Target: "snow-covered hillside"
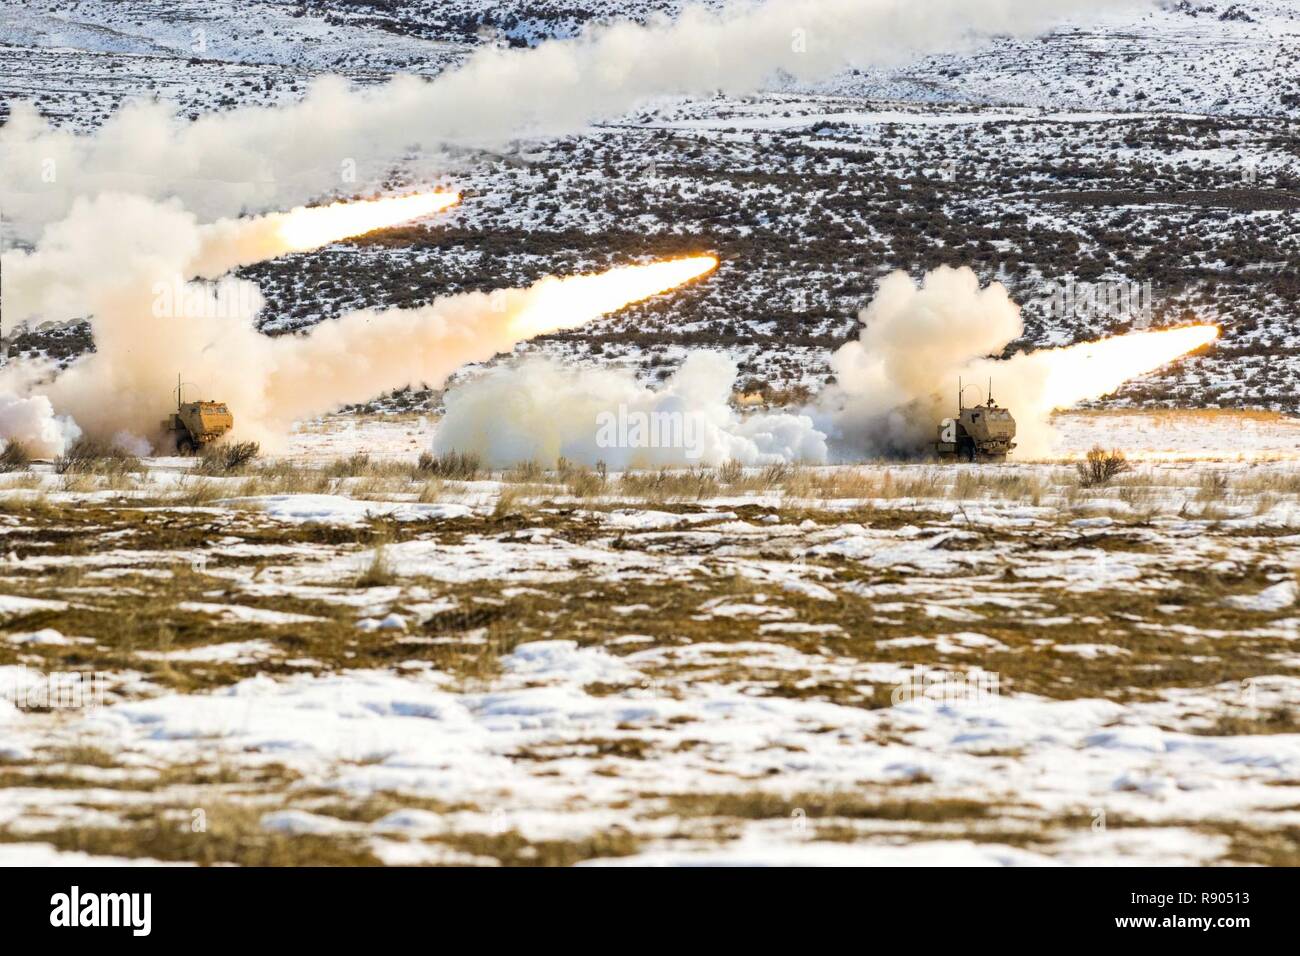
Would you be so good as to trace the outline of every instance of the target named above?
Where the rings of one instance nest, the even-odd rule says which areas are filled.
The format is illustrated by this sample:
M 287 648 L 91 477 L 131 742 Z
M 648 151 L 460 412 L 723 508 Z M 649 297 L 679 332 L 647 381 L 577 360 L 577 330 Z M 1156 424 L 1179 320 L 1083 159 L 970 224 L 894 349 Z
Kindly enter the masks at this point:
M 1066 282 L 1150 282 L 1158 322 L 1206 317 L 1224 323 L 1225 338 L 1213 355 L 1189 361 L 1126 390 L 1127 400 L 1295 407 L 1300 388 L 1294 349 L 1300 251 L 1293 226 L 1300 193 L 1299 10 L 1285 2 L 1135 2 L 1029 41 L 995 39 L 968 53 L 928 57 L 899 69 L 849 71 L 805 90 L 784 81 L 753 97 L 658 101 L 564 139 L 520 143 L 502 153 L 450 152 L 443 158 L 448 180 L 466 191 L 466 203 L 448 218 L 250 269 L 268 294 L 267 331 L 290 331 L 355 306 L 420 303 L 444 292 L 504 285 L 648 255 L 714 249 L 724 266 L 710 283 L 671 299 L 633 307 L 603 324 L 532 346 L 598 362 L 631 362 L 660 377 L 691 347 L 724 348 L 740 360 L 746 386 L 764 385 L 774 397 L 820 386 L 829 372 L 824 357 L 847 335 L 880 276 L 896 267 L 918 273 L 941 263 L 972 265 L 984 279 L 1004 281 L 1026 308 L 1026 346 L 1064 343 L 1126 327 L 1124 316 L 1048 314 L 1045 291 Z M 31 99 L 58 125 L 87 131 L 126 103 L 162 97 L 190 116 L 243 104 L 287 102 L 302 95 L 315 75 L 336 71 L 367 85 L 401 70 L 435 75 L 485 43 L 535 43 L 606 19 L 673 14 L 679 3 L 588 0 L 311 0 L 307 2 L 20 0 L 0 10 L 0 114 L 13 99 Z M 74 330 L 19 339 L 16 350 L 49 349 L 66 358 L 87 342 Z M 389 185 L 421 185 L 398 174 Z

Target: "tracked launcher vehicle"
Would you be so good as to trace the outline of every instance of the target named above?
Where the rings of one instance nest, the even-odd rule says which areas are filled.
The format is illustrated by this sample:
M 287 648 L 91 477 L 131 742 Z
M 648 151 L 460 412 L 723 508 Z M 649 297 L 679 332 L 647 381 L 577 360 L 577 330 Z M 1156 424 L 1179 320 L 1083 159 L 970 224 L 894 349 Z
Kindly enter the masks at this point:
M 970 407 L 964 406 L 964 388 L 959 380 L 957 417 L 946 419 L 939 425 L 935 452 L 940 459 L 973 462 L 1003 462 L 1015 447 L 1016 423 L 1010 411 L 997 405 L 992 398 L 990 381 L 985 403 Z

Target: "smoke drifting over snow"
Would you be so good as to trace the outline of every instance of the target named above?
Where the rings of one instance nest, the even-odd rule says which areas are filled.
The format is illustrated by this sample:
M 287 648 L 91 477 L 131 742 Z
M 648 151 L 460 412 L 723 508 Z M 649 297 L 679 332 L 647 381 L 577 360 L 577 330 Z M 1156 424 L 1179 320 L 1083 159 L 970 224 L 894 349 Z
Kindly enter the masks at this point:
M 900 271 L 883 279 L 876 296 L 860 316 L 863 326 L 859 339 L 843 346 L 830 358 L 837 382 L 820 396 L 815 418 L 831 437 L 837 457 L 911 456 L 927 453 L 942 419 L 956 414 L 958 380 L 977 386 L 980 394 L 967 396 L 967 405 L 983 401 L 990 380 L 997 403 L 1011 410 L 1017 422 L 1017 457 L 1044 457 L 1053 454 L 1052 412 L 1107 395 L 1127 381 L 1154 370 L 1218 338 L 1218 329 L 1205 325 L 1132 333 L 1077 345 L 998 357 L 1023 331 L 1020 310 L 998 282 L 983 288 L 970 268 L 939 267 L 917 284 Z
M 846 343 L 829 359 L 837 381 L 820 397 L 815 418 L 831 437 L 837 453 L 846 457 L 914 455 L 934 439 L 938 421 L 955 413 L 957 383 L 973 359 L 998 353 L 1024 332 L 1019 308 L 999 283 L 981 289 L 976 274 L 968 268 L 941 267 L 927 274 L 918 286 L 905 272 L 894 272 L 881 281 L 875 297 L 860 315 L 862 329 L 858 340 Z M 1008 376 L 993 370 L 997 390 Z M 1025 438 L 1026 424 L 1021 424 L 1019 442 Z M 1020 406 L 1011 406 L 1020 424 Z
M 899 63 L 926 51 L 959 49 L 991 33 L 1035 33 L 1060 15 L 1096 9 L 1100 0 L 776 0 L 762 5 L 735 4 L 721 12 L 688 7 L 675 21 L 604 26 L 575 41 L 553 41 L 527 51 L 484 50 L 433 81 L 401 76 L 380 88 L 357 93 L 336 77 L 323 80 L 298 105 L 240 109 L 187 122 L 162 105 L 127 105 L 91 137 L 55 131 L 30 106 L 16 105 L 0 134 L 0 176 L 7 215 L 26 233 L 51 222 L 34 253 L 5 256 L 5 304 L 13 322 L 32 316 L 55 322 L 90 315 L 96 351 L 60 374 L 37 365 L 0 392 L 0 434 L 26 436 L 52 451 L 79 426 L 100 436 L 156 436 L 178 371 L 208 397 L 219 396 L 237 409 L 237 434 L 272 443 L 296 420 L 414 382 L 437 384 L 459 365 L 489 358 L 538 333 L 574 326 L 691 278 L 679 264 L 659 264 L 646 271 L 544 281 L 529 289 L 450 298 L 418 310 L 352 313 L 301 336 L 269 340 L 253 327 L 263 299 L 253 285 L 233 279 L 204 284 L 236 267 L 366 230 L 309 236 L 305 245 L 285 231 L 285 214 L 198 224 L 246 208 L 288 204 L 373 174 L 417 145 L 496 142 L 525 133 L 556 135 L 662 94 L 754 90 L 780 73 L 809 81 L 848 66 Z M 734 370 L 694 359 L 662 393 L 603 378 L 601 394 L 648 413 L 666 402 L 705 424 L 701 459 L 825 458 L 824 431 L 856 453 L 914 448 L 956 364 L 996 350 L 1019 333 L 1018 316 L 999 286 L 984 291 L 970 279 L 935 278 L 914 296 L 902 280 L 890 278 L 862 343 L 835 356 L 841 384 L 816 411 L 820 430 L 804 415 L 737 418 L 726 405 Z M 539 452 L 591 458 L 577 448 L 565 453 L 594 398 L 539 371 L 516 372 L 513 408 L 533 416 L 523 398 L 545 374 L 574 409 L 531 427 L 548 438 Z M 938 339 L 922 348 L 904 319 L 915 310 L 933 324 Z M 495 454 L 511 458 L 512 421 L 507 414 Z M 994 325 L 976 330 L 972 317 L 946 300 L 971 304 Z M 458 415 L 472 421 L 488 407 L 467 399 Z M 907 365 L 919 347 L 928 361 Z
M 956 413 L 958 378 L 980 387 L 980 396 L 967 395 L 967 404 L 982 403 L 987 382 L 992 379 L 995 397 L 1017 418 L 1017 457 L 1043 457 L 1052 455 L 1051 412 L 1102 395 L 1215 339 L 1218 331 L 1209 325 L 1119 335 L 1100 341 L 997 358 L 1023 331 L 1019 308 L 998 282 L 982 288 L 972 269 L 940 267 L 916 283 L 903 271 L 888 275 L 861 316 L 860 338 L 843 346 L 829 358 L 837 378 L 804 413 L 739 414 L 729 404 L 737 367 L 718 353 L 692 353 L 663 389 L 640 385 L 630 372 L 578 370 L 540 361 L 494 370 L 447 393 L 447 414 L 435 437 L 435 451 L 476 451 L 495 467 L 530 460 L 551 464 L 560 456 L 589 465 L 601 460 L 614 468 L 720 463 L 733 458 L 745 464 L 929 456 L 941 420 Z
M 591 466 L 601 460 L 613 469 L 697 464 L 718 465 L 732 458 L 750 466 L 785 461 L 822 461 L 826 456 L 825 438 L 806 415 L 785 413 L 738 416 L 729 403 L 737 371 L 735 363 L 717 352 L 692 352 L 674 376 L 658 389 L 639 383 L 632 371 L 624 369 L 575 370 L 550 360 L 532 359 L 517 366 L 496 368 L 445 395 L 446 414 L 435 435 L 434 450 L 476 452 L 495 468 L 529 460 L 552 466 L 559 457 Z
M 274 445 L 295 421 L 413 383 L 436 385 L 462 364 L 487 359 L 534 335 L 583 324 L 611 310 L 669 289 L 717 265 L 710 256 L 614 269 L 600 275 L 545 279 L 528 288 L 448 297 L 420 309 L 352 312 L 300 336 L 266 337 L 257 331 L 253 321 L 263 301 L 255 285 L 228 277 L 218 284 L 188 281 L 192 276 L 215 277 L 235 266 L 304 246 L 299 226 L 304 217 L 288 214 L 202 226 L 177 204 L 110 194 L 77 202 L 68 218 L 47 230 L 36 252 L 5 256 L 6 303 L 14 314 L 66 318 L 89 314 L 96 350 L 60 373 L 31 363 L 24 382 L 15 385 L 15 400 L 39 390 L 45 404 L 20 408 L 28 417 L 45 412 L 44 430 L 54 435 L 55 415 L 71 416 L 83 430 L 102 437 L 156 438 L 170 408 L 177 372 L 208 398 L 219 397 L 237 410 L 235 436 Z M 319 245 L 357 227 L 357 215 L 374 207 L 308 210 Z M 49 454 L 60 450 L 52 440 L 44 446 Z
M 49 399 L 42 395 L 21 395 L 4 380 L 0 379 L 0 411 L 0 448 L 12 441 L 21 442 L 30 453 L 38 457 L 54 456 L 60 453 L 80 435 L 80 430 L 70 418 L 56 415 Z
M 435 451 L 476 451 L 496 467 L 533 459 L 550 465 L 559 456 L 590 465 L 601 459 L 612 467 L 721 463 L 733 457 L 748 465 L 792 461 L 822 462 L 833 456 L 850 460 L 884 456 L 910 457 L 924 451 L 942 417 L 953 414 L 958 375 L 973 373 L 972 361 L 1001 350 L 1022 333 L 1020 310 L 998 283 L 982 289 L 973 270 L 942 268 L 928 274 L 919 286 L 903 271 L 888 275 L 863 313 L 861 339 L 846 344 L 830 357 L 837 380 L 807 412 L 741 416 L 729 404 L 737 366 L 719 353 L 692 353 L 665 386 L 657 390 L 639 384 L 631 372 L 578 369 L 540 361 L 494 370 L 447 393 L 447 413 L 435 436 Z M 682 440 L 672 447 L 646 447 L 650 428 L 634 433 L 636 414 L 676 416 L 683 424 L 678 436 L 695 427 L 694 455 Z M 601 425 L 611 419 L 628 422 L 614 448 L 601 441 Z M 1039 427 L 1037 423 L 1021 427 L 1032 435 Z
M 40 454 L 55 454 L 82 429 L 104 438 L 156 439 L 179 372 L 206 397 L 220 397 L 236 409 L 236 436 L 275 445 L 295 421 L 411 383 L 439 384 L 459 366 L 492 357 L 537 334 L 569 328 L 702 275 L 717 264 L 711 257 L 667 261 L 588 276 L 544 280 L 527 289 L 453 296 L 419 309 L 352 312 L 300 336 L 268 338 L 253 325 L 263 300 L 254 284 L 230 278 L 205 282 L 239 265 L 328 241 L 368 225 L 384 209 L 398 217 L 440 199 L 413 197 L 201 225 L 177 203 L 110 194 L 77 201 L 67 219 L 47 229 L 36 252 L 5 256 L 6 304 L 17 319 L 89 317 L 97 349 L 61 373 L 33 362 L 0 378 L 0 436 L 22 439 Z M 926 450 L 939 420 L 953 412 L 956 380 L 994 378 L 998 395 L 1018 418 L 1020 455 L 1048 454 L 1050 411 L 1105 392 L 1214 338 L 1206 327 L 1124 336 L 1085 345 L 990 361 L 1023 332 L 1019 310 L 999 283 L 982 288 L 972 270 L 942 267 L 917 284 L 901 271 L 886 277 L 862 316 L 862 333 L 830 357 L 837 380 L 805 414 L 739 415 L 728 405 L 737 368 L 720 354 L 696 353 L 661 390 L 641 386 L 630 372 L 600 371 L 577 375 L 545 362 L 494 372 L 450 394 L 437 448 L 480 451 L 493 464 L 565 458 L 615 467 L 788 461 L 918 454 Z
M 417 144 L 426 148 L 442 143 L 489 145 L 527 134 L 554 135 L 578 130 L 593 119 L 621 114 L 651 96 L 756 90 L 779 75 L 814 81 L 847 66 L 891 66 L 928 52 L 966 48 L 993 34 L 1031 35 L 1062 17 L 1134 0 L 774 0 L 765 4 L 735 3 L 720 11 L 688 6 L 675 21 L 602 26 L 575 40 L 552 40 L 530 50 L 483 49 L 433 81 L 403 75 L 371 91 L 353 91 L 341 77 L 316 82 L 303 100 L 291 106 L 242 108 L 189 121 L 162 104 L 127 104 L 90 137 L 53 130 L 32 104 L 14 103 L 9 121 L 0 131 L 0 173 L 6 213 L 26 235 L 66 214 L 76 196 L 116 189 L 154 197 L 179 197 L 204 219 L 299 202 L 354 181 L 370 180 Z

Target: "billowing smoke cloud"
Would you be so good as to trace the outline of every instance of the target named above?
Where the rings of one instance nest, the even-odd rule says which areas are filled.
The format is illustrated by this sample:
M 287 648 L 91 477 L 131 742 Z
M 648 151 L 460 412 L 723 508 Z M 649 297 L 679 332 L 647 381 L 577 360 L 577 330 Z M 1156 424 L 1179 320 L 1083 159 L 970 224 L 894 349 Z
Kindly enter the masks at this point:
M 937 424 L 943 416 L 955 414 L 958 379 L 973 359 L 999 353 L 1024 332 L 1019 308 L 999 283 L 981 289 L 977 275 L 968 268 L 941 267 L 926 275 L 919 285 L 901 270 L 883 278 L 873 299 L 860 315 L 862 326 L 859 339 L 843 345 L 829 360 L 837 381 L 820 397 L 816 419 L 830 434 L 837 452 L 845 457 L 912 455 L 934 439 Z M 1005 376 L 995 372 L 1000 386 Z
M 580 325 L 629 303 L 662 292 L 713 268 L 717 261 L 708 256 L 616 269 L 598 275 L 545 279 L 528 288 L 448 297 L 421 309 L 354 312 L 316 326 L 306 335 L 271 338 L 258 333 L 253 320 L 264 302 L 253 283 L 227 278 L 218 283 L 189 281 L 192 276 L 217 276 L 230 267 L 322 241 L 368 225 L 368 204 L 202 226 L 176 203 L 159 204 L 139 197 L 107 194 L 77 203 L 67 219 L 49 229 L 34 253 L 12 253 L 5 258 L 6 302 L 16 314 L 66 317 L 88 314 L 96 349 L 61 372 L 31 362 L 19 398 L 40 393 L 50 415 L 70 416 L 85 431 L 103 437 L 155 438 L 172 403 L 177 374 L 193 386 L 187 397 L 219 398 L 235 409 L 236 435 L 275 445 L 294 421 L 416 382 L 436 386 L 461 364 L 485 360 L 534 335 Z M 313 240 L 299 228 L 304 220 L 313 223 Z
M 613 467 L 722 462 L 733 457 L 750 464 L 782 460 L 825 461 L 832 454 L 845 460 L 918 455 L 933 441 L 939 420 L 954 413 L 958 376 L 973 374 L 973 361 L 1000 351 L 1023 332 L 1019 309 L 999 283 L 982 288 L 973 270 L 940 267 L 917 284 L 903 271 L 887 276 L 862 314 L 860 338 L 841 347 L 829 358 L 837 380 L 806 413 L 739 417 L 729 404 L 737 367 L 717 353 L 691 353 L 675 376 L 659 391 L 638 384 L 630 372 L 573 369 L 540 360 L 492 371 L 447 393 L 446 412 L 435 438 L 435 450 L 477 451 L 495 466 L 534 459 L 549 464 L 559 456 L 586 463 L 604 460 Z M 600 442 L 600 416 L 614 414 L 621 420 L 657 412 L 709 425 L 695 430 L 698 447 L 692 457 L 680 446 L 657 448 L 626 440 L 612 448 Z M 1022 417 L 1021 438 L 1039 428 Z M 1001 381 L 1007 376 L 999 369 L 993 373 Z
M 11 328 L 31 320 L 55 324 L 85 317 L 103 298 L 147 286 L 154 299 L 153 313 L 170 315 L 201 311 L 205 303 L 197 298 L 187 309 L 186 295 L 206 291 L 204 286 L 183 287 L 187 279 L 216 279 L 237 268 L 291 252 L 317 248 L 332 241 L 445 209 L 459 199 L 454 193 L 434 193 L 292 210 L 253 218 L 223 219 L 203 225 L 175 199 L 159 202 L 128 194 L 106 193 L 94 198 L 78 197 L 66 218 L 45 228 L 36 251 L 11 250 L 2 256 L 4 308 Z M 223 294 L 246 293 L 248 289 L 226 284 Z
M 1020 310 L 998 282 L 982 287 L 970 268 L 939 267 L 917 283 L 901 271 L 887 276 L 861 316 L 861 335 L 829 357 L 837 379 L 803 413 L 738 414 L 728 405 L 737 367 L 719 353 L 692 353 L 662 389 L 642 387 L 628 371 L 578 370 L 540 361 L 494 370 L 447 393 L 447 414 L 435 437 L 435 450 L 477 451 L 496 467 L 530 459 L 550 463 L 560 456 L 588 464 L 601 460 L 616 468 L 722 462 L 733 457 L 746 463 L 929 457 L 941 420 L 956 413 L 958 380 L 978 387 L 965 404 L 983 403 L 989 379 L 1000 404 L 1011 409 L 1017 422 L 1017 458 L 1052 456 L 1051 412 L 1109 393 L 1124 383 L 1214 340 L 1218 331 L 1209 325 L 1118 335 L 1092 343 L 999 357 L 1023 332 Z
M 979 390 L 965 398 L 968 405 L 984 401 L 990 381 L 995 399 L 1013 412 L 1017 425 L 1017 457 L 1045 457 L 1054 453 L 1051 413 L 1110 393 L 1128 380 L 1151 371 L 1217 338 L 1214 326 L 1197 326 L 1128 334 L 1073 346 L 1019 353 L 1004 360 L 999 355 L 1023 333 L 1020 310 L 999 282 L 983 288 L 970 268 L 939 267 L 917 284 L 901 271 L 887 276 L 860 317 L 863 327 L 858 340 L 845 344 L 830 359 L 837 381 L 820 396 L 814 418 L 830 435 L 837 458 L 927 455 L 941 419 L 956 415 L 958 380 Z
M 602 461 L 614 469 L 702 464 L 715 465 L 734 459 L 751 466 L 783 461 L 822 461 L 827 453 L 825 439 L 807 415 L 785 413 L 739 416 L 729 403 L 737 371 L 735 363 L 720 353 L 703 351 L 692 353 L 670 379 L 657 389 L 639 383 L 631 369 L 573 369 L 545 359 L 530 359 L 516 366 L 497 367 L 445 395 L 446 413 L 435 434 L 434 451 L 476 452 L 496 468 L 529 460 L 552 466 L 559 457 L 590 465 Z
M 0 448 L 12 441 L 20 442 L 33 456 L 46 457 L 59 454 L 80 435 L 80 429 L 69 417 L 57 415 L 49 399 L 42 395 L 29 394 L 30 380 L 23 370 L 6 368 L 0 377 Z
M 188 122 L 161 105 L 127 105 L 91 137 L 51 129 L 33 107 L 17 104 L 0 133 L 0 179 L 6 214 L 27 230 L 53 222 L 35 254 L 6 257 L 6 306 L 15 319 L 37 316 L 49 322 L 90 315 L 97 350 L 57 376 L 48 368 L 33 367 L 50 407 L 26 402 L 36 391 L 13 391 L 13 416 L 26 433 L 70 436 L 69 414 L 92 433 L 151 435 L 169 405 L 174 372 L 240 409 L 238 430 L 255 438 L 271 439 L 295 419 L 415 381 L 437 384 L 455 366 L 491 356 L 540 331 L 580 324 L 638 298 L 626 295 L 622 276 L 581 277 L 491 296 L 462 296 L 409 312 L 355 313 L 300 337 L 270 340 L 257 333 L 252 322 L 263 301 L 251 284 L 228 279 L 216 285 L 191 282 L 298 247 L 275 217 L 198 226 L 198 220 L 309 197 L 366 176 L 417 144 L 496 142 L 525 132 L 551 134 L 578 128 L 595 117 L 620 113 L 650 95 L 754 89 L 779 73 L 810 80 L 849 65 L 898 63 L 924 51 L 959 48 L 991 33 L 1032 33 L 1063 13 L 1094 9 L 1095 0 L 793 0 L 710 11 L 689 7 L 676 21 L 600 28 L 578 40 L 549 42 L 529 51 L 484 50 L 432 82 L 404 76 L 370 92 L 352 92 L 340 78 L 325 79 L 293 107 L 238 109 Z M 769 437 L 769 454 L 809 455 L 797 428 L 792 439 Z M 183 200 L 183 204 L 161 206 L 111 191 Z M 690 275 L 658 285 L 640 297 L 671 287 Z
M 813 81 L 847 66 L 892 66 L 927 52 L 965 48 L 992 34 L 1030 35 L 1061 17 L 1137 0 L 774 0 L 764 4 L 734 3 L 720 11 L 688 6 L 675 21 L 658 20 L 646 26 L 623 23 L 595 29 L 579 39 L 550 41 L 530 50 L 481 49 L 458 68 L 430 81 L 404 75 L 367 91 L 354 91 L 337 76 L 316 82 L 302 101 L 288 107 L 248 107 L 188 120 L 162 104 L 128 104 L 91 137 L 54 130 L 32 105 L 17 102 L 0 134 L 0 174 L 6 214 L 32 235 L 37 225 L 62 218 L 76 196 L 116 190 L 156 197 L 179 197 L 205 220 L 249 210 L 290 205 L 351 182 L 367 181 L 416 145 L 498 143 L 523 134 L 556 134 L 577 130 L 597 117 L 618 115 L 654 95 L 756 90 L 780 74 Z
M 39 384 L 41 369 L 29 363 L 15 364 L 11 363 L 0 369 L 0 448 L 14 441 L 19 442 L 35 457 L 44 458 L 59 454 L 82 433 L 70 416 L 58 414 L 45 395 L 34 393 L 34 386 Z

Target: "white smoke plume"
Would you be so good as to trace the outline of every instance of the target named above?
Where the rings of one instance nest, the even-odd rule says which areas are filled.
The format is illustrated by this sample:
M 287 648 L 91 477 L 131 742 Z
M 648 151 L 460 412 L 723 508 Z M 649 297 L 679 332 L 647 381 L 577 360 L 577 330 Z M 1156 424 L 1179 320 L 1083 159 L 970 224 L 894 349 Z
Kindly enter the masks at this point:
M 40 366 L 29 363 L 8 362 L 0 371 L 0 449 L 12 442 L 21 443 L 31 455 L 42 458 L 57 456 L 82 433 L 70 416 L 58 414 L 47 397 L 36 392 L 43 371 Z
M 445 417 L 434 438 L 435 451 L 476 451 L 495 467 L 532 459 L 549 465 L 559 457 L 590 464 L 602 460 L 613 468 L 715 464 L 734 458 L 746 464 L 929 457 L 942 419 L 956 415 L 959 379 L 979 390 L 966 396 L 966 405 L 984 402 L 989 380 L 999 404 L 1011 410 L 1017 422 L 1017 458 L 1051 457 L 1053 453 L 1052 411 L 1108 394 L 1124 383 L 1213 341 L 1218 331 L 1207 325 L 1119 335 L 1091 343 L 999 357 L 1023 332 L 1020 310 L 998 282 L 982 287 L 971 268 L 939 267 L 916 283 L 903 271 L 888 275 L 861 316 L 861 335 L 829 357 L 837 379 L 804 411 L 740 416 L 729 404 L 737 367 L 720 353 L 693 352 L 662 389 L 641 386 L 630 371 L 578 370 L 539 360 L 494 370 L 447 393 Z M 655 443 L 665 433 L 675 440 L 667 445 Z
M 308 334 L 273 338 L 258 333 L 253 322 L 263 302 L 254 284 L 228 277 L 218 284 L 189 281 L 194 276 L 213 277 L 232 267 L 368 227 L 373 204 L 307 210 L 315 240 L 299 229 L 304 217 L 293 213 L 203 226 L 175 203 L 156 203 L 139 197 L 107 194 L 77 203 L 69 217 L 48 230 L 34 253 L 14 252 L 5 257 L 6 305 L 12 313 L 65 317 L 88 314 L 96 349 L 61 372 L 30 362 L 20 397 L 42 395 L 52 416 L 70 416 L 86 432 L 106 438 L 123 434 L 155 440 L 172 405 L 177 375 L 193 386 L 186 398 L 220 398 L 235 411 L 235 438 L 252 438 L 274 447 L 294 421 L 410 384 L 438 385 L 461 364 L 488 359 L 535 335 L 580 325 L 629 303 L 661 292 L 714 268 L 716 259 L 703 257 L 614 269 L 598 275 L 545 279 L 528 288 L 448 297 L 420 309 L 354 312 L 316 326 Z
M 547 359 L 530 359 L 516 366 L 499 367 L 449 391 L 445 397 L 446 413 L 434 436 L 435 452 L 477 452 L 491 467 L 531 461 L 552 466 L 560 457 L 590 466 L 602 461 L 615 470 L 637 467 L 717 465 L 733 459 L 750 466 L 785 461 L 822 461 L 827 453 L 825 439 L 807 415 L 785 413 L 739 416 L 729 403 L 737 371 L 736 363 L 718 352 L 692 352 L 675 374 L 658 389 L 641 384 L 628 369 L 572 369 Z
M 53 129 L 32 104 L 13 103 L 9 122 L 0 129 L 0 174 L 5 212 L 25 236 L 66 214 L 76 196 L 112 190 L 180 199 L 205 220 L 299 202 L 350 182 L 367 181 L 414 147 L 449 143 L 492 145 L 525 134 L 552 135 L 578 130 L 596 118 L 621 114 L 648 98 L 661 95 L 752 91 L 783 75 L 813 81 L 847 67 L 896 65 L 924 53 L 967 48 L 994 34 L 1032 35 L 1061 19 L 1139 0 L 774 0 L 763 4 L 733 3 L 718 11 L 689 5 L 675 20 L 658 19 L 644 26 L 624 22 L 594 29 L 577 39 L 548 41 L 530 50 L 483 49 L 433 81 L 403 75 L 380 87 L 357 92 L 338 76 L 321 79 L 297 104 L 277 107 L 248 107 L 187 120 L 166 104 L 127 104 L 91 136 Z
M 435 451 L 475 451 L 496 466 L 530 459 L 552 464 L 558 456 L 589 464 L 602 459 L 613 467 L 702 463 L 717 464 L 734 456 L 748 465 L 780 460 L 825 461 L 830 437 L 837 457 L 852 459 L 916 455 L 932 440 L 940 418 L 954 413 L 958 375 L 976 358 L 999 352 L 1022 333 L 1020 311 L 1000 284 L 982 288 L 973 270 L 942 267 L 926 276 L 919 286 L 903 271 L 888 275 L 861 316 L 861 338 L 842 347 L 829 359 L 838 380 L 807 413 L 740 419 L 728 403 L 736 376 L 735 364 L 715 353 L 692 353 L 666 387 L 657 391 L 638 384 L 630 372 L 568 369 L 538 361 L 490 372 L 448 393 L 445 417 L 435 436 Z M 710 423 L 705 456 L 688 457 L 681 448 L 611 448 L 598 445 L 598 416 L 622 409 L 632 413 L 671 412 L 689 421 L 697 416 Z M 750 429 L 765 438 L 760 442 L 749 441 Z
M 829 360 L 837 381 L 819 397 L 816 418 L 830 435 L 837 454 L 846 458 L 914 455 L 934 440 L 937 424 L 944 416 L 955 415 L 958 380 L 972 360 L 999 352 L 1024 332 L 1019 308 L 998 282 L 981 289 L 977 275 L 970 268 L 941 267 L 927 274 L 919 285 L 901 270 L 882 279 L 875 296 L 859 316 L 862 326 L 859 339 L 845 344 Z M 998 387 L 1006 377 L 994 371 Z
M 52 457 L 59 454 L 80 435 L 80 429 L 69 417 L 57 415 L 49 399 L 43 395 L 29 393 L 30 384 L 18 369 L 6 369 L 0 375 L 0 448 L 14 441 L 21 443 L 34 457 Z
M 223 219 L 203 225 L 175 199 L 160 202 L 130 194 L 108 193 L 75 200 L 67 217 L 45 228 L 35 251 L 11 250 L 1 257 L 5 314 L 11 328 L 34 319 L 48 325 L 85 317 L 97 301 L 148 282 L 156 301 L 155 313 L 195 312 L 204 304 L 199 300 L 186 310 L 185 292 L 204 292 L 204 286 L 182 287 L 191 279 L 216 279 L 239 267 L 267 260 L 291 252 L 318 248 L 336 240 L 445 209 L 460 198 L 451 193 L 431 193 L 278 212 L 254 218 Z M 228 284 L 226 293 L 241 291 Z
M 782 460 L 824 461 L 831 456 L 845 460 L 916 455 L 926 450 L 942 417 L 954 414 L 958 376 L 973 374 L 972 361 L 1000 351 L 1023 332 L 1019 309 L 999 283 L 982 288 L 973 270 L 940 267 L 917 284 L 903 271 L 888 275 L 862 314 L 860 338 L 843 346 L 829 358 L 837 379 L 805 413 L 740 418 L 729 405 L 737 367 L 718 353 L 692 353 L 665 387 L 657 391 L 638 384 L 630 372 L 563 368 L 551 362 L 534 361 L 492 371 L 446 394 L 446 415 L 435 436 L 435 451 L 475 451 L 496 467 L 530 459 L 552 464 L 558 456 L 590 464 L 602 459 L 612 467 L 718 463 L 734 457 L 749 465 Z M 598 417 L 622 409 L 632 413 L 668 412 L 709 422 L 704 456 L 687 457 L 682 448 L 611 448 L 598 445 Z M 1038 421 L 1024 417 L 1020 436 L 1039 430 Z M 995 369 L 999 382 L 1008 377 Z
M 1217 338 L 1217 328 L 1205 325 L 1127 334 L 1072 346 L 1018 353 L 1004 360 L 999 355 L 1023 333 L 1020 310 L 999 282 L 983 288 L 970 268 L 939 267 L 917 284 L 900 271 L 882 280 L 876 296 L 860 316 L 863 327 L 858 340 L 846 344 L 830 357 L 837 382 L 820 395 L 814 417 L 830 436 L 837 458 L 928 455 L 942 419 L 957 414 L 958 381 L 979 391 L 966 397 L 966 405 L 984 402 L 991 382 L 993 397 L 1012 412 L 1017 424 L 1016 457 L 1049 457 L 1055 452 L 1051 413 L 1110 393 L 1127 381 L 1158 368 Z

